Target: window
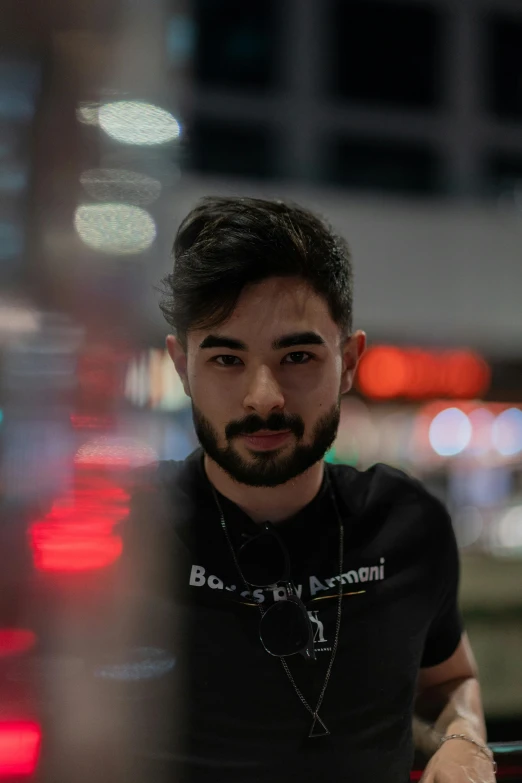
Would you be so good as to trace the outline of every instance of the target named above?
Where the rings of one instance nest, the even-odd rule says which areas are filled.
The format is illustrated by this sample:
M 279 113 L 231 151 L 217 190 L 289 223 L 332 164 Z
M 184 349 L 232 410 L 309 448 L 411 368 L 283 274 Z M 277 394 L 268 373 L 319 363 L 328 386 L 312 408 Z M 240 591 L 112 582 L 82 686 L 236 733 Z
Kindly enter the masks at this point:
M 497 197 L 502 196 L 508 199 L 522 200 L 522 154 L 493 153 L 486 159 L 485 166 L 485 187 L 487 194 Z
M 227 123 L 220 121 L 200 118 L 195 120 L 189 134 L 189 166 L 199 172 L 259 178 L 268 178 L 274 175 L 275 159 L 273 140 L 270 130 L 247 124 Z
M 513 17 L 496 15 L 492 15 L 487 18 L 486 25 L 486 84 L 487 106 L 490 113 L 502 119 L 522 121 L 522 16 Z
M 195 0 L 194 9 L 196 33 L 195 70 L 197 81 L 204 86 L 216 86 L 236 89 L 266 91 L 274 85 L 275 76 L 276 31 L 278 27 L 275 10 L 275 0 Z
M 396 4 L 379 0 L 333 0 L 330 87 L 335 95 L 351 102 L 364 105 L 383 105 L 423 109 L 437 107 L 441 98 L 441 42 L 444 31 L 444 18 L 439 10 L 427 5 Z
M 401 141 L 363 138 L 343 138 L 335 139 L 330 149 L 328 172 L 328 180 L 332 183 L 359 190 L 422 194 L 436 193 L 444 190 L 438 157 L 434 151 L 423 145 L 414 145 Z

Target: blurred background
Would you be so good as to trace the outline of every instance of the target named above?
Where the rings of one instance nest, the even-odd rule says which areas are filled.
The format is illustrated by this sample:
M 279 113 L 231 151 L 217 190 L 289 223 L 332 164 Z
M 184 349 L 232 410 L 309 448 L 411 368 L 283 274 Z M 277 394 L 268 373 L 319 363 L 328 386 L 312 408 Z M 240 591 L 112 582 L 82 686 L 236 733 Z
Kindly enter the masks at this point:
M 73 715 L 84 671 L 82 626 L 99 611 L 98 599 L 122 550 L 116 526 L 126 517 L 128 498 L 119 478 L 123 469 L 159 458 L 182 459 L 196 447 L 189 405 L 164 350 L 165 325 L 158 308 L 157 283 L 171 268 L 170 249 L 178 224 L 199 197 L 210 193 L 292 198 L 324 214 L 351 243 L 356 271 L 355 324 L 368 333 L 370 348 L 362 361 L 356 390 L 345 399 L 339 437 L 327 459 L 365 467 L 382 460 L 416 475 L 449 506 L 462 552 L 462 608 L 481 671 L 490 740 L 522 740 L 522 190 L 522 5 L 519 0 L 50 0 L 3 0 L 0 16 L 0 615 L 0 779 L 29 773 L 34 767 L 46 714 Z M 85 734 L 85 714 L 57 733 L 62 752 Z M 78 760 L 70 752 L 69 773 Z

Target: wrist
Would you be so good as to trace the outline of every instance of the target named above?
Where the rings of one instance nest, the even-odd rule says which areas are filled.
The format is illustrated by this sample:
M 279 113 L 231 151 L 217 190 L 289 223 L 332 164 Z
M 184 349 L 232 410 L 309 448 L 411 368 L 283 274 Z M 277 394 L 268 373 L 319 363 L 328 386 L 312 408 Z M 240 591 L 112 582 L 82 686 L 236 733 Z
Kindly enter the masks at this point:
M 451 735 L 458 734 L 463 734 L 478 743 L 483 745 L 487 745 L 487 740 L 485 732 L 479 721 L 470 720 L 462 717 L 450 721 L 446 726 L 436 726 L 440 738 Z
M 439 750 L 449 743 L 453 744 L 459 742 L 470 747 L 472 747 L 486 759 L 490 762 L 493 768 L 493 771 L 496 775 L 497 769 L 497 764 L 495 760 L 494 755 L 490 748 L 482 741 L 476 740 L 465 734 L 458 733 L 456 734 L 449 734 L 442 737 L 439 744 Z

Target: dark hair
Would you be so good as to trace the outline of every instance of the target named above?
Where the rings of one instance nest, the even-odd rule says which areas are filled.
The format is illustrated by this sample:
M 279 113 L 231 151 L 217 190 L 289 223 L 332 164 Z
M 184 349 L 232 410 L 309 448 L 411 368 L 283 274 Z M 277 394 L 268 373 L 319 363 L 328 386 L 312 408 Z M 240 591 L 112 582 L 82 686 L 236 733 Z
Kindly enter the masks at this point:
M 306 281 L 312 289 L 327 301 L 332 318 L 347 336 L 352 328 L 353 275 L 349 249 L 345 241 L 334 233 L 327 223 L 303 207 L 274 200 L 247 198 L 208 197 L 201 200 L 180 225 L 173 245 L 174 269 L 161 281 L 163 297 L 159 306 L 166 320 L 184 344 L 189 329 L 214 327 L 225 321 L 232 314 L 243 288 L 268 278 L 296 276 Z

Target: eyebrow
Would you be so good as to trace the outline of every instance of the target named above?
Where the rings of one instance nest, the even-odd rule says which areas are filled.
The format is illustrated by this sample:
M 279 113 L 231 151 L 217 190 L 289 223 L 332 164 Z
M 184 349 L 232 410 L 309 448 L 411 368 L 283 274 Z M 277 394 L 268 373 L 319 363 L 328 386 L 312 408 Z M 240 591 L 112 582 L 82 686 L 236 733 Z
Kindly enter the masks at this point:
M 276 339 L 272 343 L 272 350 L 280 350 L 286 348 L 304 345 L 315 345 L 324 346 L 325 342 L 323 338 L 315 332 L 310 331 L 288 334 Z M 231 350 L 248 351 L 248 346 L 243 342 L 234 338 L 218 335 L 208 335 L 199 345 L 199 349 L 227 348 Z
M 291 347 L 303 345 L 316 345 L 325 346 L 325 341 L 321 336 L 315 332 L 309 331 L 304 332 L 299 332 L 283 336 L 273 341 L 272 346 L 273 351 Z
M 199 349 L 226 348 L 233 350 L 245 351 L 248 350 L 247 345 L 242 341 L 229 337 L 217 335 L 208 335 L 199 345 Z

